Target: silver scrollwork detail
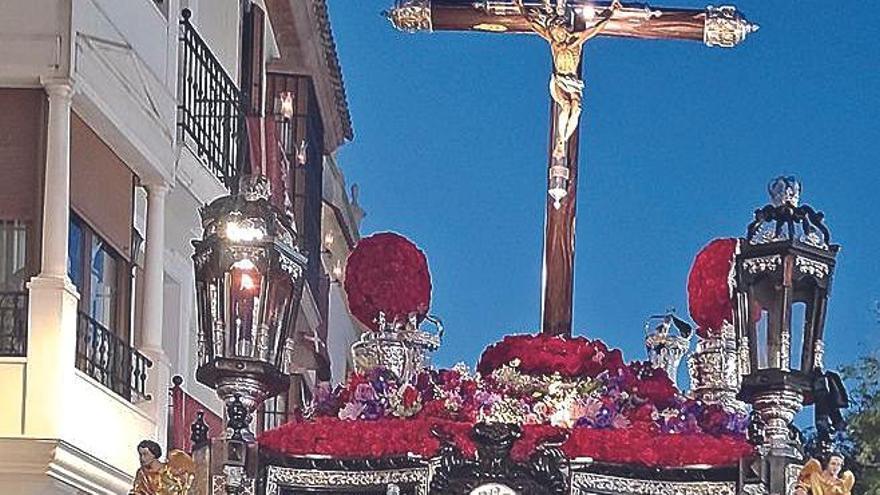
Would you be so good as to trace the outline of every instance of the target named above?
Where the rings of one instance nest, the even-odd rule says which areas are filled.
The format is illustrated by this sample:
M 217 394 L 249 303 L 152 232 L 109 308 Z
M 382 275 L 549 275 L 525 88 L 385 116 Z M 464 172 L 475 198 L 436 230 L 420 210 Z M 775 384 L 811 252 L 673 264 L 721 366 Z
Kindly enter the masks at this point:
M 765 485 L 761 484 L 751 484 L 743 486 L 743 493 L 747 495 L 767 495 L 768 491 Z
M 795 259 L 795 265 L 801 273 L 814 276 L 817 279 L 823 279 L 830 274 L 830 267 L 825 263 L 820 262 L 799 256 Z
M 779 359 L 780 369 L 787 371 L 790 371 L 791 351 L 791 335 L 790 330 L 782 332 L 780 338 Z
M 745 412 L 747 406 L 736 398 L 740 386 L 742 365 L 738 351 L 734 328 L 732 324 L 725 324 L 720 335 L 714 335 L 705 339 L 701 338 L 698 342 L 696 350 L 689 359 L 688 364 L 691 381 L 691 388 L 695 397 L 707 403 L 717 403 L 729 410 Z
M 369 332 L 362 335 L 361 340 L 352 345 L 351 349 L 354 365 L 356 370 L 363 373 L 380 366 L 387 368 L 404 381 L 411 379 L 421 370 L 430 365 L 430 353 L 439 347 L 439 340 L 428 334 L 419 330 L 413 331 L 389 332 Z
M 824 368 L 824 361 L 825 345 L 823 339 L 817 339 L 814 345 L 814 367 L 817 367 L 821 369 Z
M 211 491 L 212 495 L 228 495 L 226 476 L 224 475 L 214 475 L 212 478 L 212 489 Z M 236 493 L 243 495 L 255 495 L 256 491 L 255 480 L 251 479 L 247 479 L 240 487 L 236 488 Z
M 266 249 L 259 247 L 234 245 L 230 245 L 227 249 L 228 255 L 232 262 L 237 262 L 245 260 L 248 260 L 258 266 L 264 265 L 267 255 Z
M 240 193 L 245 197 L 246 201 L 268 200 L 271 196 L 271 186 L 268 177 L 261 175 L 244 175 L 240 180 L 239 187 Z
M 800 393 L 790 390 L 772 390 L 756 394 L 753 400 L 753 408 L 761 417 L 765 425 L 765 445 L 774 446 L 785 446 L 789 440 L 790 431 L 789 427 L 795 416 L 803 407 L 804 396 Z
M 712 47 L 719 47 L 730 48 L 734 47 L 746 39 L 747 35 L 758 30 L 758 26 L 749 22 L 732 6 L 723 6 L 717 7 L 709 6 L 707 9 L 703 35 L 705 45 Z
M 589 473 L 574 473 L 572 477 L 572 494 L 577 495 L 587 495 L 593 493 L 623 493 L 635 495 L 677 495 L 681 494 L 696 495 L 736 495 L 736 484 L 732 482 L 711 482 L 707 481 L 693 482 L 680 482 L 645 480 L 639 480 Z
M 286 256 L 282 256 L 278 259 L 282 269 L 288 273 L 291 277 L 297 280 L 302 277 L 303 273 L 302 266 Z
M 769 256 L 747 259 L 743 261 L 743 268 L 751 274 L 754 274 L 771 271 L 775 271 L 782 265 L 782 260 L 780 255 L 772 255 Z
M 786 466 L 785 473 L 786 493 L 795 493 L 795 489 L 798 482 L 798 478 L 803 468 L 803 466 L 799 464 L 790 464 Z
M 429 467 L 417 468 L 370 471 L 344 471 L 286 468 L 275 466 L 269 466 L 266 481 L 266 495 L 280 495 L 282 487 L 319 489 L 331 487 L 336 490 L 342 487 L 385 487 L 390 484 L 415 484 L 415 495 L 427 495 L 429 490 L 430 476 Z
M 386 14 L 393 26 L 399 30 L 412 33 L 419 31 L 432 31 L 431 9 L 430 0 L 399 0 L 393 9 Z

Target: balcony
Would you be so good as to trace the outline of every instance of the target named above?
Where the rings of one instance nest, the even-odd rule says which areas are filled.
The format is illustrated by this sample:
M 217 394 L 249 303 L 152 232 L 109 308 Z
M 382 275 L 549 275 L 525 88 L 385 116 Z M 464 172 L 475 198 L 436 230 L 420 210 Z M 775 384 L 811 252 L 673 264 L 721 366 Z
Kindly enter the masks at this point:
M 147 398 L 145 393 L 147 369 L 153 365 L 150 360 L 121 339 L 105 326 L 85 313 L 79 311 L 77 320 L 76 367 L 103 385 L 132 403 L 140 402 Z
M 21 291 L 0 292 L 0 356 L 9 357 L 25 357 L 27 352 L 28 293 Z
M 194 142 L 197 155 L 211 171 L 227 188 L 231 187 L 235 176 L 244 128 L 240 90 L 190 22 L 191 12 L 184 8 L 180 26 L 178 113 L 178 125 L 184 134 Z

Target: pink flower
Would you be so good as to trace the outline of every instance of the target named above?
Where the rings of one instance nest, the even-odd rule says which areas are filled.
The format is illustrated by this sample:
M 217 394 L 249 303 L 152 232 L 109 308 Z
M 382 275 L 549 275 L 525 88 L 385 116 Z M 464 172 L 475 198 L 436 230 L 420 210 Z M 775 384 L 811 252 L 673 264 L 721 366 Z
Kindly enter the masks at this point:
M 338 415 L 339 419 L 346 420 L 354 420 L 358 419 L 360 415 L 365 409 L 365 405 L 361 403 L 352 402 L 347 404 L 339 411 Z

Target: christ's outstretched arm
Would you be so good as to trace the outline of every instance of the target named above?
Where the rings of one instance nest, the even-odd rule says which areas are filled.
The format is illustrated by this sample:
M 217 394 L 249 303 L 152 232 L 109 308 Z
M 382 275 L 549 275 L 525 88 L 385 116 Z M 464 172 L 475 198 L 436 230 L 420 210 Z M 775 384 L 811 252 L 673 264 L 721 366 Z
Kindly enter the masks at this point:
M 618 0 L 614 0 L 609 7 L 600 14 L 600 20 L 589 29 L 577 33 L 578 42 L 582 44 L 596 36 L 602 32 L 617 10 L 623 7 L 621 2 Z
M 547 41 L 550 41 L 550 35 L 547 27 L 540 20 L 535 18 L 533 12 L 526 8 L 522 0 L 514 0 L 514 3 L 518 8 L 521 14 L 528 22 L 532 30 L 541 37 Z

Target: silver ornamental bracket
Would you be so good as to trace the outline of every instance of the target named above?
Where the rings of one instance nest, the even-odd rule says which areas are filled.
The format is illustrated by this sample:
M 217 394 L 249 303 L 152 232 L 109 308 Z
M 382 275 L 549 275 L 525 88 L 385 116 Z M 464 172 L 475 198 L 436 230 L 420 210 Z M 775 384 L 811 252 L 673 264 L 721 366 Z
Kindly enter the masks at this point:
M 748 21 L 732 6 L 725 6 L 715 7 L 711 5 L 707 7 L 703 38 L 704 43 L 710 47 L 732 48 L 743 42 L 749 34 L 758 31 L 759 26 Z
M 430 0 L 398 0 L 393 8 L 385 14 L 395 28 L 402 31 L 412 33 L 420 31 L 432 31 L 431 9 Z

